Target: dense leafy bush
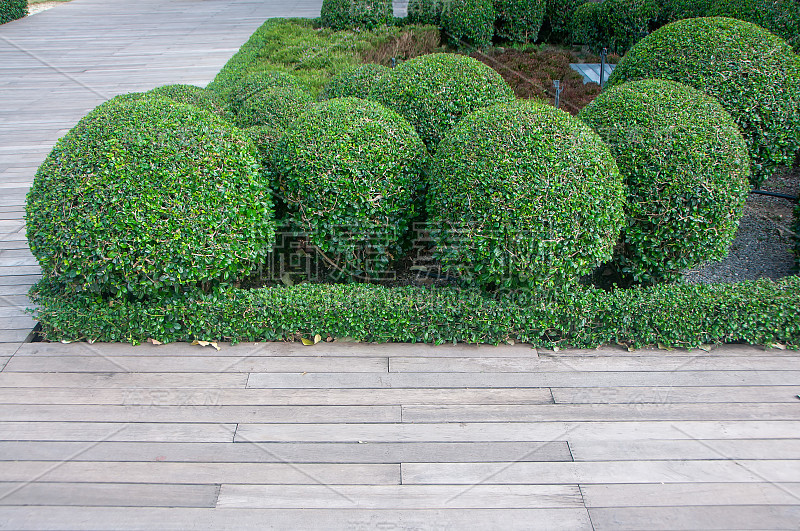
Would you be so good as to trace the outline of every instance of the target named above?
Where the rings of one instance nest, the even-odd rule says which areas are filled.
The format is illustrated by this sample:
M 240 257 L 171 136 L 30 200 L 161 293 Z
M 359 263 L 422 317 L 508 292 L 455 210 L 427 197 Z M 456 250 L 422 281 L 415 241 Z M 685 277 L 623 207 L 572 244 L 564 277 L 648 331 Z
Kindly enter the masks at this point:
M 489 288 L 507 288 L 560 285 L 571 282 L 611 257 L 612 250 L 622 227 L 624 191 L 618 169 L 608 149 L 591 129 L 565 112 L 537 102 L 520 101 L 481 109 L 465 117 L 440 144 L 432 163 L 428 194 L 429 218 L 437 255 L 445 267 L 465 278 L 469 284 Z
M 716 100 L 689 86 L 663 80 L 643 80 L 619 85 L 602 93 L 579 114 L 580 118 L 597 131 L 610 148 L 627 186 L 628 196 L 625 211 L 627 221 L 620 244 L 616 250 L 615 263 L 620 272 L 636 281 L 648 283 L 678 279 L 682 271 L 708 260 L 718 260 L 725 256 L 735 235 L 749 189 L 749 160 L 745 143 L 733 119 Z
M 447 0 L 409 0 L 407 8 L 407 21 L 414 24 L 428 24 L 438 26 L 440 23 L 441 15 L 444 5 Z
M 785 39 L 796 51 L 800 53 L 800 5 L 797 0 L 714 0 L 708 11 L 708 16 L 715 16 L 728 17 L 746 21 L 756 24 Z
M 467 44 L 479 48 L 489 45 L 494 34 L 494 25 L 496 14 L 492 0 L 446 0 L 444 4 L 440 18 L 440 23 L 442 30 L 453 45 L 460 46 Z
M 550 33 L 548 40 L 560 41 L 569 36 L 571 26 L 570 22 L 575 11 L 579 6 L 583 4 L 584 0 L 546 0 L 545 24 L 549 26 Z
M 242 127 L 246 127 L 268 123 L 271 116 L 283 106 L 281 102 L 269 101 L 275 99 L 271 93 L 276 89 L 289 89 L 296 92 L 291 101 L 300 100 L 311 100 L 310 96 L 306 95 L 297 80 L 289 74 L 281 72 L 264 72 L 247 75 L 224 84 L 215 85 L 212 92 L 223 102 L 233 122 Z
M 311 243 L 318 247 L 320 252 L 348 274 L 362 278 L 375 278 L 385 271 L 398 250 L 398 243 L 415 214 L 415 195 L 421 183 L 421 172 L 427 158 L 424 145 L 407 121 L 396 113 L 374 102 L 353 98 L 339 98 L 313 105 L 282 138 L 275 149 L 273 160 L 283 194 L 297 228 L 308 233 Z
M 227 114 L 222 103 L 215 93 L 193 85 L 174 84 L 158 87 L 146 92 L 140 93 L 130 93 L 117 97 L 121 100 L 132 100 L 146 98 L 164 98 L 179 103 L 193 106 L 213 113 L 221 117 L 226 118 Z
M 752 24 L 727 18 L 701 18 L 682 20 L 663 27 L 637 44 L 619 63 L 609 79 L 608 86 L 615 86 L 627 81 L 649 78 L 662 78 L 688 84 L 719 100 L 740 127 L 747 142 L 751 161 L 751 183 L 758 187 L 780 164 L 791 164 L 800 143 L 800 60 L 783 40 Z
M 608 34 L 605 27 L 601 25 L 604 14 L 602 3 L 594 2 L 587 2 L 577 7 L 571 17 L 570 25 L 571 29 L 570 34 L 570 40 L 575 44 L 581 44 L 588 45 L 591 49 L 596 50 L 602 48 L 608 44 Z
M 659 344 L 665 347 L 697 347 L 708 343 L 739 342 L 800 346 L 800 277 L 794 276 L 775 282 L 770 280 L 716 285 L 664 285 L 607 292 L 594 289 L 579 289 L 552 297 L 533 293 L 526 297 L 491 298 L 475 290 L 407 288 L 388 288 L 371 285 L 301 285 L 289 288 L 225 289 L 208 294 L 193 292 L 151 301 L 120 300 L 113 303 L 83 294 L 65 297 L 51 291 L 44 282 L 33 288 L 32 297 L 46 339 L 143 342 L 150 338 L 162 341 L 222 340 L 245 341 L 289 341 L 316 336 L 376 342 L 442 342 L 497 343 L 513 340 L 541 347 L 591 347 L 620 343 L 633 348 Z
M 800 268 L 800 199 L 795 206 L 794 211 L 794 221 L 792 229 L 794 233 L 795 245 L 794 249 L 796 260 L 796 265 L 799 270 Z M 800 191 L 798 191 L 798 195 L 800 195 Z
M 28 15 L 28 7 L 27 0 L 0 0 L 0 24 L 2 24 L 24 17 Z
M 495 32 L 499 37 L 518 42 L 531 42 L 536 40 L 544 19 L 546 0 L 493 0 L 496 13 Z
M 156 98 L 133 101 L 123 99 L 106 102 L 81 120 L 55 147 L 37 173 L 28 196 L 26 210 L 27 234 L 32 252 L 40 262 L 44 276 L 69 289 L 140 297 L 200 284 L 211 285 L 233 281 L 244 276 L 271 250 L 274 230 L 269 189 L 260 181 L 254 146 L 233 127 L 206 111 Z
M 408 60 L 392 70 L 389 75 L 380 79 L 373 89 L 370 98 L 392 108 L 409 120 L 429 149 L 433 150 L 449 129 L 465 115 L 475 110 L 495 103 L 515 100 L 513 91 L 498 73 L 475 59 L 455 54 L 431 54 Z
M 332 78 L 320 95 L 320 99 L 331 99 L 339 97 L 355 97 L 364 99 L 368 98 L 370 92 L 375 84 L 383 77 L 389 74 L 390 70 L 388 67 L 376 64 L 364 64 L 347 70 Z
M 607 33 L 609 40 L 608 44 L 617 54 L 622 55 L 632 46 L 644 37 L 649 34 L 651 25 L 658 19 L 660 10 L 657 0 L 605 0 L 602 4 L 600 24 L 602 28 L 601 32 Z
M 337 30 L 341 30 L 354 28 L 371 29 L 390 23 L 393 19 L 393 6 L 391 0 L 323 0 L 320 19 L 323 26 Z
M 659 21 L 659 25 L 670 23 L 678 20 L 708 16 L 708 12 L 713 0 L 659 0 L 660 8 Z

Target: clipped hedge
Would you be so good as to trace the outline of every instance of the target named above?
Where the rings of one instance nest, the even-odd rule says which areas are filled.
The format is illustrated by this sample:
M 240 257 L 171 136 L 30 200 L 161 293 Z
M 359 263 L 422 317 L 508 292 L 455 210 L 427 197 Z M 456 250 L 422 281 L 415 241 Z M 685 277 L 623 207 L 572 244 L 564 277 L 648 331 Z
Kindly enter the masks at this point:
M 327 259 L 345 274 L 364 279 L 379 278 L 398 254 L 400 239 L 404 236 L 415 213 L 415 201 L 427 155 L 424 145 L 408 122 L 396 113 L 374 102 L 353 98 L 338 98 L 313 105 L 280 140 L 274 151 L 273 162 L 281 190 L 295 226 L 308 234 L 309 239 Z
M 749 161 L 746 145 L 733 119 L 716 100 L 691 87 L 666 80 L 642 80 L 623 84 L 605 91 L 580 112 L 579 117 L 599 133 L 611 150 L 626 184 L 628 195 L 625 205 L 626 225 L 615 255 L 615 265 L 620 272 L 638 282 L 651 283 L 677 280 L 683 271 L 705 261 L 723 259 L 733 241 L 749 190 Z
M 42 323 L 44 336 L 50 340 L 77 340 L 143 342 L 150 338 L 163 342 L 202 340 L 235 341 L 291 341 L 315 336 L 378 342 L 477 343 L 525 342 L 537 347 L 586 348 L 619 343 L 635 348 L 656 344 L 666 347 L 696 347 L 706 344 L 733 342 L 800 346 L 800 277 L 792 276 L 778 281 L 762 280 L 732 284 L 704 285 L 664 285 L 607 292 L 589 288 L 553 296 L 535 294 L 495 299 L 473 290 L 411 288 L 388 288 L 371 285 L 301 285 L 289 288 L 266 288 L 254 290 L 224 289 L 207 294 L 198 291 L 178 294 L 155 301 L 118 300 L 112 305 L 105 299 L 84 294 L 67 296 L 52 292 L 44 282 L 34 287 L 30 295 L 38 308 L 34 317 Z
M 407 21 L 412 24 L 425 24 L 439 26 L 441 21 L 441 15 L 446 0 L 409 0 L 407 7 Z
M 22 18 L 28 15 L 28 5 L 27 0 L 0 0 L 0 24 L 2 24 L 18 19 Z
M 571 29 L 571 20 L 576 9 L 583 4 L 584 0 L 546 0 L 545 22 L 549 27 L 550 32 L 548 42 L 553 40 L 560 41 L 568 37 Z
M 432 163 L 428 195 L 428 207 L 431 235 L 436 244 L 435 253 L 445 268 L 455 272 L 471 286 L 493 289 L 543 286 L 556 287 L 573 282 L 610 258 L 623 222 L 624 190 L 618 169 L 608 149 L 590 128 L 567 113 L 531 100 L 491 106 L 474 112 L 463 119 L 440 144 Z
M 589 46 L 592 50 L 598 50 L 604 47 L 608 44 L 608 34 L 601 21 L 604 13 L 602 3 L 596 2 L 587 2 L 577 7 L 572 14 L 570 24 L 570 41 L 574 44 L 581 44 Z
M 445 2 L 440 17 L 440 25 L 449 42 L 455 46 L 461 47 L 465 45 L 481 48 L 489 45 L 494 34 L 494 24 L 496 16 L 493 0 L 450 0 Z
M 377 82 L 369 97 L 397 111 L 413 125 L 431 152 L 452 127 L 465 115 L 475 110 L 495 103 L 513 101 L 515 97 L 512 89 L 497 72 L 488 66 L 472 58 L 455 54 L 430 54 L 412 59 L 401 64 Z
M 659 0 L 660 8 L 659 21 L 659 25 L 662 25 L 684 19 L 703 17 L 707 16 L 713 0 Z
M 544 19 L 546 6 L 546 0 L 494 0 L 494 6 L 496 14 L 495 32 L 499 37 L 516 42 L 531 42 L 536 41 Z
M 783 38 L 793 47 L 796 52 L 800 52 L 800 4 L 795 0 L 714 0 L 708 11 L 708 16 L 733 18 L 753 23 L 758 25 Z
M 320 18 L 322 26 L 338 30 L 357 28 L 370 30 L 393 22 L 393 6 L 391 0 L 323 0 Z
M 601 32 L 607 34 L 609 38 L 608 44 L 617 54 L 622 55 L 635 44 L 650 33 L 650 27 L 659 19 L 660 7 L 656 0 L 604 0 L 602 4 L 600 22 L 602 28 Z
M 753 24 L 728 18 L 698 18 L 679 21 L 661 28 L 637 44 L 621 60 L 608 80 L 609 88 L 629 81 L 650 78 L 668 79 L 692 86 L 719 100 L 740 127 L 747 143 L 751 161 L 751 183 L 757 187 L 780 165 L 791 164 L 800 144 L 800 60 L 782 39 Z
M 389 74 L 390 70 L 388 67 L 377 64 L 365 64 L 351 68 L 332 78 L 320 95 L 321 100 L 331 99 L 341 97 L 353 97 L 366 99 L 374 86 L 380 79 Z
M 37 172 L 26 202 L 27 235 L 31 250 L 41 265 L 44 277 L 70 290 L 142 297 L 196 286 L 199 282 L 206 286 L 233 282 L 247 275 L 271 250 L 274 231 L 270 191 L 260 178 L 255 148 L 237 129 L 207 111 L 157 98 L 130 101 L 123 98 L 104 103 L 86 116 L 58 142 Z

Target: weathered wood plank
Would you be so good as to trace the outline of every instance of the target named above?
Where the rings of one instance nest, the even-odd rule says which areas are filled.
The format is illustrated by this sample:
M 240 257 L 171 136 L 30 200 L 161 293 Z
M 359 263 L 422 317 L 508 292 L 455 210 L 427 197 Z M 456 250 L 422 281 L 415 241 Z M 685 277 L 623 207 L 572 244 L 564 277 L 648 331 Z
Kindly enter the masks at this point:
M 373 389 L 236 389 L 224 388 L 210 389 L 200 388 L 192 389 L 160 388 L 140 389 L 88 388 L 0 388 L 0 404 L 55 404 L 185 406 L 210 404 L 223 405 L 393 405 L 410 404 L 553 404 L 549 389 L 533 388 L 509 389 Z M 8 343 L 10 354 L 18 345 Z
M 707 403 L 739 403 L 760 402 L 764 403 L 775 402 L 797 403 L 798 388 L 794 386 L 734 386 L 730 387 L 618 387 L 596 388 L 552 388 L 555 403 L 562 404 L 609 404 L 613 403 L 637 405 L 642 404 Z
M 99 373 L 95 374 L 73 373 L 7 373 L 3 372 L 0 376 L 0 387 L 15 388 L 35 387 L 86 388 L 124 388 L 128 389 L 165 388 L 177 389 L 182 388 L 244 388 L 248 375 L 235 373 L 219 374 L 187 373 Z
M 537 484 L 555 484 L 664 483 L 734 483 L 791 482 L 800 477 L 800 460 L 725 460 L 697 461 L 640 461 L 505 463 L 409 463 L 403 465 L 402 484 L 446 484 L 450 485 L 499 484 L 529 484 L 534 477 Z
M 268 421 L 278 423 L 289 422 L 302 423 L 327 422 L 399 422 L 401 418 L 400 406 L 224 406 L 213 404 L 213 393 L 204 405 L 180 406 L 85 405 L 17 405 L 13 407 L 0 408 L 0 422 L 40 421 L 45 422 L 141 422 L 194 423 L 210 422 L 231 423 Z
M 8 343 L 17 344 L 23 341 L 25 341 L 28 336 L 32 330 L 33 326 L 29 328 L 25 329 L 0 329 L 0 343 Z
M 391 485 L 400 483 L 400 464 L 325 464 L 307 463 L 300 465 L 288 463 L 180 463 L 158 462 L 89 462 L 69 461 L 56 466 L 49 462 L 37 461 L 5 461 L 0 469 L 0 482 L 24 482 L 34 477 L 43 482 L 67 482 L 84 483 L 117 482 L 123 477 L 127 483 L 201 484 L 241 483 L 266 484 L 349 485 Z
M 442 359 L 410 357 L 390 357 L 390 372 L 435 373 L 448 372 L 452 373 L 557 372 L 619 372 L 630 371 L 634 372 L 695 371 L 741 371 L 745 370 L 792 371 L 800 370 L 800 357 L 782 357 L 766 356 L 750 357 L 734 356 L 728 357 L 707 355 L 700 350 L 696 356 L 670 356 L 666 353 L 659 356 L 615 357 L 542 356 L 534 358 L 491 358 L 467 357 Z
M 200 356 L 171 358 L 162 356 L 100 356 L 88 352 L 89 356 L 19 356 L 5 369 L 10 372 L 51 372 L 70 373 L 95 372 L 173 373 L 189 372 L 194 373 L 237 373 L 266 372 L 275 373 L 334 372 L 338 373 L 359 372 L 386 373 L 388 368 L 388 359 L 379 357 L 362 357 L 358 358 L 338 357 L 235 357 Z
M 477 485 L 467 489 L 462 486 L 423 485 L 333 486 L 314 485 L 298 486 L 248 485 L 221 485 L 217 508 L 315 509 L 475 509 L 583 508 L 580 490 L 577 485 Z
M 744 505 L 794 505 L 800 501 L 800 483 L 768 483 L 679 483 L 671 484 L 642 484 L 582 485 L 582 492 L 587 507 L 634 507 Z
M 400 344 L 392 343 L 384 344 L 341 342 L 335 341 L 330 343 L 322 342 L 312 346 L 305 346 L 298 342 L 290 343 L 273 342 L 228 344 L 221 342 L 217 344 L 222 350 L 213 352 L 213 356 L 246 357 L 376 357 L 387 358 L 393 356 L 435 357 L 442 358 L 470 356 L 512 358 L 510 357 L 536 358 L 536 350 L 527 345 L 502 346 L 480 345 L 460 345 Z M 172 343 L 164 345 L 153 345 L 149 343 L 135 346 L 118 343 L 94 343 L 92 346 L 102 353 L 112 356 L 133 356 L 194 357 L 207 354 L 209 349 L 184 343 Z M 20 353 L 21 356 L 83 356 L 82 343 L 63 344 L 61 343 L 28 343 Z
M 800 518 L 800 505 L 794 504 L 790 506 L 715 506 L 695 507 L 601 508 L 589 510 L 595 531 L 616 530 L 624 531 L 645 529 L 654 530 L 719 530 L 742 529 L 796 529 Z
M 474 423 L 413 424 L 409 423 L 373 425 L 367 424 L 317 424 L 309 425 L 273 424 L 240 424 L 236 436 L 237 441 L 279 442 L 308 441 L 350 442 L 354 441 L 381 442 L 534 441 L 552 440 L 589 441 L 645 440 L 738 439 L 756 438 L 765 439 L 794 439 L 800 431 L 800 421 L 723 421 L 605 422 Z
M 147 484 L 105 483 L 51 483 L 31 482 L 29 483 L 0 483 L 0 506 L 16 505 L 37 506 L 77 506 L 82 507 L 105 506 L 128 507 L 215 507 L 219 488 L 215 485 Z
M 458 387 L 479 388 L 502 387 L 598 387 L 621 386 L 726 386 L 793 385 L 800 380 L 800 371 L 702 371 L 630 372 L 573 372 L 547 373 L 424 373 L 354 374 L 338 373 L 315 374 L 311 373 L 304 375 L 252 373 L 248 383 L 250 388 L 409 388 L 451 388 Z
M 645 460 L 748 459 L 800 459 L 800 445 L 795 437 L 783 439 L 759 439 L 757 434 L 752 434 L 753 439 L 741 439 L 721 440 L 717 439 L 689 440 L 647 440 L 595 441 L 571 440 L 570 447 L 575 461 Z
M 183 531 L 190 529 L 262 530 L 266 527 L 281 529 L 475 529 L 505 531 L 523 530 L 530 531 L 560 529 L 591 531 L 592 527 L 586 509 L 488 509 L 412 510 L 296 509 L 199 509 L 177 508 L 171 509 L 46 507 L 33 511 L 27 507 L 0 507 L 0 520 L 6 521 L 9 528 L 20 530 L 47 529 L 54 530 L 85 530 L 106 531 L 110 529 L 121 530 L 161 529 L 167 531 Z
M 153 442 L 232 442 L 236 428 L 236 424 L 206 423 L 199 424 L 181 423 L 100 423 L 76 422 L 0 422 L 0 433 L 5 440 L 16 441 L 85 441 L 87 449 L 93 444 L 104 441 Z M 30 476 L 21 480 L 29 480 Z
M 800 407 L 796 404 L 768 403 L 726 404 L 722 407 L 710 407 L 706 404 L 566 404 L 544 405 L 435 405 L 403 406 L 403 422 L 421 423 L 468 422 L 600 421 L 689 420 L 707 421 L 712 420 L 800 420 Z
M 366 463 L 457 462 L 560 461 L 572 461 L 570 451 L 566 441 L 545 442 L 437 443 L 329 443 L 321 442 L 299 443 L 249 443 L 155 442 L 104 442 L 88 447 L 84 442 L 41 441 L 0 441 L 0 461 L 60 461 L 68 459 L 78 461 L 109 461 L 230 462 L 341 463 Z

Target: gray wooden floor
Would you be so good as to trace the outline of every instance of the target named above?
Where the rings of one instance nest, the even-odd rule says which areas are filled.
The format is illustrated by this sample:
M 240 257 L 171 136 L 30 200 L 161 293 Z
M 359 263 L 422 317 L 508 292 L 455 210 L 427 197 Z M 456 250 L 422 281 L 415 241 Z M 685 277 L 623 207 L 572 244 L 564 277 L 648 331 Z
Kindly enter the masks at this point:
M 205 529 L 209 528 L 446 529 L 798 529 L 800 517 L 800 358 L 795 352 L 730 346 L 712 352 L 603 350 L 552 353 L 518 346 L 492 347 L 332 344 L 265 344 L 221 345 L 221 351 L 189 345 L 50 344 L 22 342 L 33 324 L 24 314 L 26 291 L 39 271 L 24 242 L 23 198 L 37 168 L 57 138 L 93 106 L 116 94 L 174 82 L 206 84 L 264 18 L 317 15 L 320 2 L 206 0 L 76 0 L 0 29 L 0 321 L 0 529 Z

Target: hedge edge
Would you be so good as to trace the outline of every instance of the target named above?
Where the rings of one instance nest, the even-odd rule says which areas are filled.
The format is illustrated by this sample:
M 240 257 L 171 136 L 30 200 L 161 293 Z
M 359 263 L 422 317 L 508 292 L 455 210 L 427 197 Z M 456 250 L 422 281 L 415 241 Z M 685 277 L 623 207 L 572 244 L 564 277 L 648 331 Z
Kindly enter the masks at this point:
M 800 277 L 794 276 L 775 281 L 765 279 L 734 284 L 702 285 L 663 285 L 606 292 L 595 288 L 574 289 L 570 292 L 491 297 L 476 291 L 450 288 L 386 287 L 362 284 L 336 285 L 305 285 L 248 290 L 225 288 L 212 293 L 190 292 L 157 301 L 110 300 L 83 294 L 67 297 L 51 291 L 43 281 L 31 290 L 31 299 L 39 308 L 31 312 L 42 324 L 45 339 L 71 341 L 81 340 L 140 343 L 151 338 L 163 342 L 202 340 L 240 341 L 291 341 L 315 336 L 375 342 L 480 343 L 524 342 L 537 347 L 589 348 L 616 343 L 638 348 L 650 345 L 693 348 L 706 344 L 741 342 L 752 344 L 800 346 Z

